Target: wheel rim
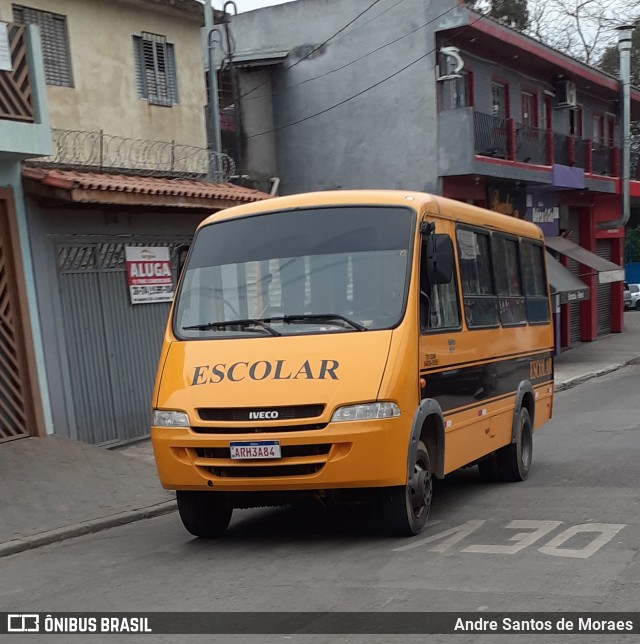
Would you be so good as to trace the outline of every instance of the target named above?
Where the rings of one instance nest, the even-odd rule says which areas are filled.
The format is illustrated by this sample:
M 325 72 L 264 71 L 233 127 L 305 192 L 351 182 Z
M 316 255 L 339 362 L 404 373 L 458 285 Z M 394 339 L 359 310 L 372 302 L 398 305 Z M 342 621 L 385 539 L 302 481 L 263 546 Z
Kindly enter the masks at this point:
M 422 518 L 428 511 L 430 504 L 432 492 L 431 479 L 431 474 L 423 462 L 417 461 L 414 466 L 414 472 L 408 489 L 413 516 L 418 520 Z

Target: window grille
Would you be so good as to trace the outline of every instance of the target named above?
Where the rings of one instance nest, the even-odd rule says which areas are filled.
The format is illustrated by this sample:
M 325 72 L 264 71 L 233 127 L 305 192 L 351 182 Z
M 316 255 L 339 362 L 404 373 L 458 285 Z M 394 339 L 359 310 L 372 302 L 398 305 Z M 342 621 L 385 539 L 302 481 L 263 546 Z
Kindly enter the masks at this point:
M 51 85 L 73 87 L 73 80 L 72 76 L 66 16 L 18 5 L 13 5 L 13 18 L 16 23 L 37 25 L 40 30 L 44 63 L 46 84 Z
M 136 76 L 138 96 L 147 100 L 151 104 L 163 106 L 171 106 L 178 103 L 178 97 L 174 45 L 167 42 L 164 36 L 144 32 L 139 36 L 133 36 L 136 67 Z

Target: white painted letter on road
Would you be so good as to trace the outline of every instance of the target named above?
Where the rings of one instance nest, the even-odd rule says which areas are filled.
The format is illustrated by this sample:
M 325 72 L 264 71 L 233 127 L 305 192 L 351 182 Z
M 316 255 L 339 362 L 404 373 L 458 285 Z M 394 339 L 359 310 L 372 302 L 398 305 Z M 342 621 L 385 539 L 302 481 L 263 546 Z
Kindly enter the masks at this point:
M 587 558 L 591 556 L 612 539 L 626 524 L 603 524 L 593 523 L 577 525 L 569 528 L 554 538 L 547 544 L 538 550 L 544 554 L 555 556 L 581 558 Z M 581 533 L 598 533 L 598 535 L 589 543 L 581 548 L 574 549 L 570 548 L 561 548 L 560 546 L 576 535 Z
M 515 541 L 515 545 L 472 545 L 462 550 L 462 552 L 469 552 L 493 554 L 514 554 L 531 545 L 560 525 L 562 521 L 522 520 L 514 520 L 506 526 L 506 528 L 517 529 L 533 530 L 533 532 L 521 532 L 516 534 L 509 538 L 509 541 Z

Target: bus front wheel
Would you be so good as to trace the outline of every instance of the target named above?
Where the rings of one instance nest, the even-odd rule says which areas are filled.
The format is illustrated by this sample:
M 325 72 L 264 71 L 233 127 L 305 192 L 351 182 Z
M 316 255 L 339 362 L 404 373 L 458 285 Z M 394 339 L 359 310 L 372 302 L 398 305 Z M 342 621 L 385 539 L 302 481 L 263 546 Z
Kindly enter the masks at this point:
M 181 520 L 186 530 L 196 537 L 209 538 L 214 538 L 222 535 L 228 527 L 234 509 L 227 501 L 226 496 L 222 493 L 191 491 L 177 491 L 176 495 L 178 508 Z
M 424 443 L 419 442 L 411 471 L 411 477 L 407 485 L 403 486 L 390 488 L 385 491 L 384 505 L 386 525 L 391 534 L 398 536 L 413 536 L 419 534 L 426 524 L 430 510 L 433 487 L 432 473 L 429 455 Z

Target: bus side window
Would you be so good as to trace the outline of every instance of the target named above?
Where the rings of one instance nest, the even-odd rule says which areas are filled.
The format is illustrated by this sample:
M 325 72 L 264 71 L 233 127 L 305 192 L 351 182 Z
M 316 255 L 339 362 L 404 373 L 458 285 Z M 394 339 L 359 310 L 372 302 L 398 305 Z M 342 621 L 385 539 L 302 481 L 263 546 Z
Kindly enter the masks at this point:
M 458 228 L 456 232 L 458 247 L 458 254 L 466 323 L 469 328 L 483 328 L 499 326 L 500 322 L 496 294 L 493 283 L 489 235 L 484 232 L 462 228 Z
M 527 323 L 525 299 L 522 288 L 519 255 L 519 247 L 517 239 L 496 233 L 492 234 L 492 253 L 499 305 L 500 318 L 503 326 L 512 326 L 523 325 Z
M 427 255 L 426 240 L 422 242 L 421 259 L 420 308 L 420 324 L 422 333 L 434 330 L 460 328 L 460 315 L 456 284 L 456 272 L 455 264 L 450 282 L 443 284 L 430 284 L 426 276 L 425 264 Z
M 528 321 L 533 324 L 543 324 L 550 322 L 549 310 L 548 287 L 545 272 L 543 249 L 542 245 L 524 241 L 521 244 L 522 273 L 524 282 Z

